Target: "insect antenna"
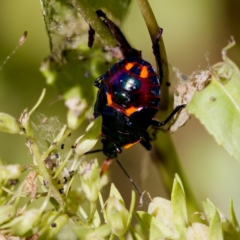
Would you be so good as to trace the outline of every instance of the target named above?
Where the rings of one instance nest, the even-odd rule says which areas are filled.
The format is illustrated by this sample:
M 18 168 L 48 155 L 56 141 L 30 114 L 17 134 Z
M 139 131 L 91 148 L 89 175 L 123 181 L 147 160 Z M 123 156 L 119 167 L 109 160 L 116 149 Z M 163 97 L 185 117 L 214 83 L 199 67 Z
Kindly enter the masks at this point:
M 116 160 L 118 164 L 123 171 L 130 181 L 134 188 L 141 198 L 143 197 L 143 195 L 140 191 L 135 183 L 131 177 L 121 163 L 117 158 L 116 156 Z M 101 149 L 97 149 L 95 150 L 89 151 L 84 154 L 85 155 L 95 153 L 100 152 L 103 150 Z M 102 169 L 101 174 L 102 176 L 103 172 L 105 172 L 106 170 L 106 169 Z M 107 167 L 108 169 L 108 167 L 111 163 L 111 161 L 109 161 L 110 159 L 107 160 L 110 162 L 106 165 L 108 165 Z
M 133 180 L 123 166 L 117 158 L 116 159 L 116 160 L 119 165 L 123 171 L 130 181 L 136 191 L 139 195 L 141 198 L 142 196 L 142 194 L 139 190 L 137 186 Z
M 89 151 L 83 154 L 86 155 L 94 153 L 101 152 L 102 152 L 102 149 L 98 149 L 90 151 Z

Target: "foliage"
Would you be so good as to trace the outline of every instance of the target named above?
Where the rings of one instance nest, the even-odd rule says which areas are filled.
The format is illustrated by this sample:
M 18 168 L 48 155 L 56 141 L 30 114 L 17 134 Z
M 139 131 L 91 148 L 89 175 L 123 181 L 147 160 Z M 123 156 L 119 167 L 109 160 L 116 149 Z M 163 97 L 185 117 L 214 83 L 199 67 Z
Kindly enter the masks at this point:
M 95 10 L 100 7 L 116 17 L 115 22 L 124 19 L 130 1 L 117 1 L 118 5 L 112 4 L 108 5 L 105 1 L 81 1 L 48 1 L 42 0 L 43 14 L 51 48 L 51 55 L 46 58 L 42 64 L 41 71 L 46 78 L 47 83 L 58 89 L 63 98 L 68 109 L 66 125 L 59 124 L 56 118 L 51 119 L 44 116 L 36 120 L 34 116 L 45 95 L 44 89 L 38 101 L 30 111 L 24 110 L 18 120 L 6 113 L 0 113 L 0 131 L 12 134 L 20 134 L 26 138 L 26 144 L 32 157 L 32 165 L 22 166 L 18 164 L 8 165 L 0 160 L 0 239 L 48 239 L 61 238 L 59 234 L 71 233 L 72 239 L 113 239 L 117 237 L 121 239 L 204 239 L 218 240 L 225 239 L 240 239 L 240 230 L 233 206 L 233 201 L 230 199 L 229 208 L 230 221 L 225 218 L 209 199 L 204 202 L 201 211 L 196 203 L 186 180 L 177 162 L 177 157 L 170 157 L 174 167 L 168 166 L 169 160 L 161 161 L 161 168 L 164 176 L 167 189 L 171 189 L 171 200 L 158 197 L 146 199 L 146 194 L 142 194 L 140 201 L 148 205 L 148 212 L 136 210 L 136 193 L 132 192 L 131 205 L 127 209 L 123 197 L 112 183 L 108 199 L 103 199 L 101 192 L 102 188 L 108 183 L 107 175 L 100 176 L 100 168 L 96 159 L 85 161 L 84 154 L 93 148 L 100 136 L 102 119 L 99 117 L 91 122 L 83 135 L 77 138 L 73 144 L 68 139 L 70 134 L 81 125 L 93 103 L 96 93 L 92 82 L 111 65 L 113 58 L 108 52 L 102 51 L 99 39 L 112 50 L 117 46 L 115 40 L 107 28 L 95 14 Z M 195 115 L 222 146 L 239 161 L 239 131 L 240 127 L 239 110 L 239 91 L 240 75 L 238 67 L 227 57 L 226 51 L 235 44 L 233 40 L 222 52 L 224 62 L 216 64 L 207 70 L 194 74 L 191 79 L 186 80 L 182 79 L 174 92 L 176 105 L 187 103 L 187 107 L 170 126 L 169 131 L 174 132 L 187 121 L 190 113 Z M 152 39 L 158 27 L 149 5 L 144 13 L 142 6 L 147 0 L 137 0 L 144 17 Z M 94 28 L 99 38 L 92 50 L 87 47 L 87 37 L 88 23 Z M 161 39 L 160 49 L 166 65 L 166 59 L 164 45 Z M 29 174 L 17 185 L 25 172 Z M 156 143 L 156 152 L 163 148 Z M 38 201 L 42 205 L 38 208 L 33 205 Z M 168 81 L 168 73 L 165 69 L 165 81 Z M 131 223 L 133 217 L 137 220 L 136 224 Z

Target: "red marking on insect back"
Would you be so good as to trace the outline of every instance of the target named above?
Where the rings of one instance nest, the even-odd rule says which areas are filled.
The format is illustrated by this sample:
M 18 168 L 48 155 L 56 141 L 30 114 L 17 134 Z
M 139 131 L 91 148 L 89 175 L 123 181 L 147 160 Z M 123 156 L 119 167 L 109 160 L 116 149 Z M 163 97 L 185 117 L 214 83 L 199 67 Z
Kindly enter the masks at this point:
M 108 106 L 112 107 L 119 110 L 125 114 L 127 116 L 129 116 L 135 112 L 141 109 L 143 108 L 137 108 L 133 106 L 132 106 L 128 108 L 126 108 L 126 109 L 113 102 L 112 97 L 112 95 L 108 93 L 107 94 L 107 100 Z
M 140 74 L 141 79 L 142 78 L 146 78 L 150 75 L 149 74 L 148 70 L 146 66 L 142 66 Z
M 130 107 L 125 110 L 125 114 L 128 116 L 129 116 L 138 110 L 140 108 L 137 108 L 133 106 Z
M 125 67 L 126 70 L 130 70 L 135 64 L 133 63 L 127 63 Z
M 112 98 L 111 94 L 107 93 L 107 102 L 109 106 L 112 106 L 113 104 Z

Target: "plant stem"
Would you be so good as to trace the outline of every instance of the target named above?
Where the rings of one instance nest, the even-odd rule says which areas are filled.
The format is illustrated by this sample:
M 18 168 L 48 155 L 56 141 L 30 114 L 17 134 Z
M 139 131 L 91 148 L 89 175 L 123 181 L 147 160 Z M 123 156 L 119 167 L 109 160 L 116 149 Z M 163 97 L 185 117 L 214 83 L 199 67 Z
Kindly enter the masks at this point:
M 167 56 L 163 40 L 163 37 L 160 37 L 159 44 L 161 60 L 163 72 L 163 77 L 162 82 L 164 83 L 161 87 L 161 103 L 160 110 L 164 111 L 168 109 L 169 101 L 169 96 L 168 89 L 166 85 L 167 82 L 169 82 L 169 73 Z M 159 31 L 159 26 L 154 15 L 150 5 L 149 4 L 147 0 L 136 0 L 137 3 L 142 14 L 149 32 L 151 39 L 153 45 L 156 41 L 156 37 Z
M 110 31 L 107 27 L 97 15 L 93 8 L 90 6 L 86 0 L 71 0 L 70 3 L 72 3 L 73 7 L 74 5 L 78 11 L 89 25 L 93 28 L 100 39 L 104 41 L 106 45 L 113 47 L 116 47 L 117 43 L 116 40 Z
M 34 132 L 31 125 L 30 118 L 32 114 L 39 106 L 45 95 L 45 89 L 44 89 L 38 101 L 29 113 L 26 118 L 24 125 L 26 133 L 27 140 L 27 144 L 33 157 L 33 159 L 34 163 L 38 166 L 40 174 L 44 180 L 48 183 L 50 191 L 51 191 L 53 196 L 59 204 L 61 206 L 63 206 L 63 200 L 62 196 L 58 190 L 57 186 L 55 186 L 54 181 L 53 183 L 52 178 L 47 170 L 43 160 L 42 159 L 35 139 Z
M 152 158 L 157 167 L 159 174 L 163 180 L 166 190 L 169 196 L 171 195 L 172 188 L 175 175 L 177 173 L 180 177 L 183 184 L 186 197 L 187 206 L 189 215 L 190 217 L 195 211 L 201 211 L 194 197 L 194 195 L 189 185 L 181 166 L 179 162 L 178 156 L 171 138 L 168 134 L 160 132 L 158 134 L 158 139 L 154 143 L 154 150 L 152 154 Z
M 154 141 L 155 150 L 153 154 L 153 160 L 156 165 L 160 175 L 163 179 L 164 184 L 168 194 L 171 195 L 171 191 L 174 177 L 175 177 L 175 173 L 178 173 L 183 183 L 186 195 L 188 209 L 191 215 L 195 211 L 199 210 L 198 205 L 195 200 L 192 192 L 187 181 L 180 165 L 178 157 L 174 146 L 170 136 L 165 133 L 159 133 L 159 139 L 161 136 L 161 141 Z M 159 42 L 161 59 L 163 71 L 163 83 L 164 83 L 161 87 L 162 90 L 161 95 L 161 100 L 160 113 L 163 118 L 168 115 L 169 96 L 168 91 L 166 84 L 169 80 L 169 74 L 167 57 L 162 36 Z M 136 0 L 138 4 L 148 29 L 152 42 L 153 43 L 156 41 L 156 37 L 159 31 L 159 27 L 155 17 L 151 8 L 147 0 Z M 172 112 L 172 106 L 171 109 Z

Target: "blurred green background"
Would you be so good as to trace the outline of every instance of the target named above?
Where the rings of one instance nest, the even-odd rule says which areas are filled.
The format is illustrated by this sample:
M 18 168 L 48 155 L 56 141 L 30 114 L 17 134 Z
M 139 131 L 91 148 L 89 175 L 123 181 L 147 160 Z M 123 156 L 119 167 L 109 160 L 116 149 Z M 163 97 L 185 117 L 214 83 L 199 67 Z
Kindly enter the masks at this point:
M 43 77 L 39 71 L 41 62 L 49 53 L 49 44 L 41 13 L 40 2 L 27 0 L 17 1 L 9 0 L 0 2 L 0 65 L 5 61 L 6 57 L 10 55 L 17 45 L 20 37 L 25 30 L 29 31 L 29 36 L 25 42 L 3 67 L 0 73 L 0 112 L 6 112 L 18 118 L 26 107 L 31 108 L 35 103 L 44 87 L 47 87 L 47 95 L 39 111 L 49 117 L 58 116 L 60 121 L 65 123 L 66 109 L 62 101 L 57 101 L 57 91 L 47 86 Z M 240 0 L 167 0 L 149 0 L 159 24 L 164 30 L 163 35 L 169 62 L 183 73 L 188 75 L 197 70 L 205 69 L 209 65 L 221 61 L 221 51 L 233 35 L 238 44 L 228 54 L 239 65 L 240 61 L 240 33 L 239 29 L 240 23 Z M 181 160 L 181 163 L 188 180 L 199 203 L 208 198 L 228 217 L 228 202 L 230 197 L 234 199 L 236 212 L 240 219 L 240 190 L 239 186 L 240 178 L 240 165 L 222 148 L 216 144 L 212 136 L 208 134 L 198 121 L 192 117 L 187 124 L 172 136 Z M 141 190 L 147 190 L 152 197 L 166 195 L 154 165 L 148 158 L 149 153 L 138 144 L 119 156 L 119 158 Z M 122 25 L 122 29 L 134 47 L 142 50 L 144 59 L 154 63 L 150 39 L 141 15 L 135 2 L 133 1 L 126 20 Z M 27 164 L 32 161 L 23 137 L 0 133 L 0 158 L 9 163 L 22 163 Z M 130 196 L 131 184 L 115 163 L 111 166 L 109 175 L 121 193 L 126 193 L 126 200 Z M 98 158 L 102 161 L 105 157 L 100 153 Z M 77 135 L 82 134 L 84 130 L 79 129 Z

